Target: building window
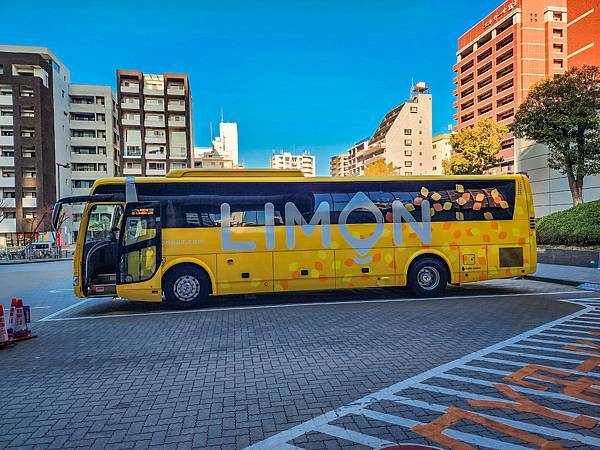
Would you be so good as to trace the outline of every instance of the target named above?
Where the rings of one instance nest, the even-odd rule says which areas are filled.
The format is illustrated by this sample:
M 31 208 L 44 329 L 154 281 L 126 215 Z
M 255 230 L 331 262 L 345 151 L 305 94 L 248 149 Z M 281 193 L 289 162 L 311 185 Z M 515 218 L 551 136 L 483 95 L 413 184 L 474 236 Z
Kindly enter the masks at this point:
M 411 106 L 410 109 L 410 113 L 417 113 L 418 111 L 418 107 L 414 106 Z
M 165 170 L 165 163 L 159 162 L 149 162 L 148 165 L 148 169 L 151 170 Z
M 33 97 L 34 95 L 34 91 L 31 87 L 25 86 L 21 86 L 20 91 L 20 96 L 23 97 Z
M 553 48 L 555 53 L 563 53 L 563 50 L 564 48 L 563 44 L 553 44 Z
M 9 219 L 15 219 L 16 217 L 16 213 L 13 211 L 5 211 L 7 212 L 3 212 L 4 218 Z
M 15 177 L 15 173 L 14 170 L 9 169 L 5 169 L 3 170 L 2 171 L 2 177 L 5 178 L 13 178 Z
M 404 164 L 405 167 L 412 167 L 412 161 L 405 161 Z
M 12 149 L 4 149 L 0 152 L 0 156 L 5 157 L 14 157 L 14 150 Z
M 0 64 L 0 75 L 4 74 L 4 68 L 3 64 Z
M 32 168 L 27 168 L 22 170 L 22 177 L 25 178 L 35 178 L 37 177 L 36 170 Z
M 405 139 L 404 141 L 404 145 L 407 146 L 412 146 L 412 139 Z
M 35 158 L 36 154 L 35 147 L 31 146 L 22 146 L 22 157 L 25 158 Z
M 563 60 L 561 59 L 554 59 L 553 64 L 555 69 L 562 69 L 563 67 Z
M 31 117 L 31 118 L 35 117 L 34 108 L 32 107 L 22 106 L 21 109 L 21 117 Z
M 564 30 L 562 29 L 554 28 L 553 31 L 553 37 L 556 38 L 563 38 L 564 36 Z
M 84 188 L 88 189 L 92 187 L 94 183 L 94 180 L 72 180 L 72 187 L 75 188 L 80 188 L 78 189 Z
M 14 130 L 11 128 L 3 128 L 1 129 L 0 130 L 0 135 L 3 136 L 14 136 Z
M 408 157 L 411 157 L 412 155 L 412 150 L 408 149 L 409 150 L 404 150 L 404 155 Z
M 404 135 L 412 135 L 412 129 L 404 129 Z
M 558 22 L 562 22 L 562 12 L 553 12 L 553 21 Z
M 20 136 L 23 137 L 31 137 L 31 138 L 35 137 L 35 130 L 32 128 L 21 128 L 21 131 Z
M 9 191 L 5 190 L 3 193 L 3 198 L 16 198 L 16 192 L 14 191 Z
M 408 171 L 403 174 L 406 176 L 412 176 L 412 172 L 408 172 Z

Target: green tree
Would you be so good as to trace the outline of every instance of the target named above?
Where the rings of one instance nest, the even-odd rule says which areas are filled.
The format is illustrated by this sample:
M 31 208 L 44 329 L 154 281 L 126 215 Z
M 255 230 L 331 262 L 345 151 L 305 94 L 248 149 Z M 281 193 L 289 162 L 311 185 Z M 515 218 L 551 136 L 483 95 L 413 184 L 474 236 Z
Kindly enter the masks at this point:
M 582 66 L 569 69 L 565 74 L 537 83 L 530 91 L 528 96 L 519 108 L 515 117 L 514 131 L 516 137 L 529 139 L 547 145 L 549 149 L 548 166 L 553 169 L 566 174 L 571 192 L 574 206 L 583 203 L 583 177 L 600 173 L 600 66 Z
M 452 149 L 452 155 L 450 159 L 442 161 L 445 174 L 456 175 L 479 175 L 502 162 L 502 158 L 497 157 L 501 147 L 501 142 L 508 132 L 508 128 L 499 124 L 494 120 L 490 118 L 485 118 L 476 123 L 473 127 L 465 128 L 458 132 L 451 135 L 450 142 Z
M 396 175 L 398 174 L 397 170 L 392 163 L 386 163 L 384 159 L 380 159 L 368 165 L 365 168 L 365 176 L 385 176 Z

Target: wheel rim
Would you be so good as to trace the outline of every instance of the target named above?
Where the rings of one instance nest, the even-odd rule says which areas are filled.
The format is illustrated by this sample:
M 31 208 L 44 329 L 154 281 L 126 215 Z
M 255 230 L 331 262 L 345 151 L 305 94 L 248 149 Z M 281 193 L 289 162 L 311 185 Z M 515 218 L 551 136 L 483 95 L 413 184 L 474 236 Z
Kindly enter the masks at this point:
M 417 283 L 422 289 L 430 291 L 435 289 L 439 286 L 441 278 L 439 271 L 435 267 L 431 266 L 425 266 L 418 271 L 417 278 Z
M 173 290 L 175 297 L 179 300 L 184 302 L 188 302 L 193 300 L 197 297 L 200 292 L 201 288 L 200 282 L 194 277 L 190 275 L 185 275 L 180 277 L 175 281 Z

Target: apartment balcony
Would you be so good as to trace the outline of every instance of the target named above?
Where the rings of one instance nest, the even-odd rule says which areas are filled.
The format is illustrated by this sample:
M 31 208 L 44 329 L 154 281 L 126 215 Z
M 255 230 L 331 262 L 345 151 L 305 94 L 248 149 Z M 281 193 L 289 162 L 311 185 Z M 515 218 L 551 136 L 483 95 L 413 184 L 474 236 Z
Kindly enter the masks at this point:
M 179 87 L 168 86 L 167 89 L 167 94 L 169 95 L 180 96 L 184 96 L 185 94 L 185 90 L 183 86 Z
M 124 93 L 128 93 L 137 94 L 140 92 L 140 88 L 139 84 L 135 84 L 125 85 L 122 84 L 120 87 L 120 92 Z
M 94 179 L 94 180 L 107 177 L 107 171 L 100 171 L 96 170 L 94 171 L 72 171 L 71 176 L 72 180 L 83 180 Z
M 169 158 L 172 159 L 187 159 L 187 156 L 186 149 L 182 147 L 178 147 L 174 148 L 172 146 L 169 150 Z
M 105 145 L 106 141 L 106 138 L 88 137 L 70 137 L 70 142 L 72 146 L 80 146 L 85 147 L 101 145 Z
M 153 103 L 144 103 L 144 109 L 145 111 L 156 112 L 163 112 L 164 110 L 164 103 L 155 104 Z
M 15 233 L 16 231 L 16 219 L 4 219 L 0 224 L 0 233 Z
M 151 88 L 145 87 L 143 92 L 145 96 L 157 96 L 161 97 L 164 96 L 164 89 Z
M 14 188 L 15 186 L 15 178 L 13 177 L 4 177 L 0 176 L 0 188 Z
M 15 208 L 16 206 L 16 199 L 14 198 L 5 198 L 1 200 L 3 209 L 4 208 Z
M 161 136 L 152 136 L 146 135 L 145 138 L 145 143 L 148 144 L 166 144 L 166 137 L 165 135 Z
M 128 118 L 122 118 L 121 121 L 122 125 L 127 126 L 140 126 L 140 118 L 139 115 L 136 119 Z
M 142 170 L 141 166 L 139 167 L 130 168 L 124 167 L 123 170 L 123 174 L 126 175 L 140 175 L 142 174 Z
M 13 96 L 11 95 L 0 95 L 0 106 L 12 106 L 13 104 Z
M 170 117 L 168 120 L 168 126 L 171 127 L 185 127 L 186 125 L 186 121 L 184 117 L 182 118 L 178 118 Z
M 164 128 L 165 126 L 165 122 L 164 118 L 160 120 L 154 119 L 147 119 L 147 117 L 144 121 L 144 125 L 145 127 L 156 128 Z
M 23 198 L 22 199 L 22 207 L 27 208 L 36 208 L 37 206 L 37 198 L 27 197 Z
M 10 147 L 14 146 L 14 136 L 0 136 L 0 146 L 10 146 Z
M 145 156 L 146 160 L 157 160 L 162 161 L 166 160 L 166 153 L 164 152 L 160 153 L 156 152 L 151 152 L 147 150 Z
M 140 104 L 139 100 L 134 100 L 136 101 L 128 102 L 121 102 L 121 106 L 120 104 L 122 110 L 139 110 L 140 108 Z
M 171 111 L 181 111 L 181 112 L 185 111 L 185 103 L 182 104 L 178 103 L 169 103 L 168 106 L 168 110 Z
M 70 120 L 69 122 L 71 130 L 72 129 L 79 129 L 94 130 L 98 128 L 99 122 L 95 121 L 77 120 Z M 100 123 L 101 125 L 104 124 L 105 126 L 105 123 Z
M 8 115 L 4 116 L 0 116 L 0 126 L 13 126 L 13 116 L 11 115 Z
M 14 157 L 10 157 L 4 156 L 5 157 L 0 156 L 0 167 L 14 167 L 15 163 Z
M 147 168 L 146 171 L 146 175 L 151 176 L 164 176 L 166 173 L 166 169 L 151 169 Z

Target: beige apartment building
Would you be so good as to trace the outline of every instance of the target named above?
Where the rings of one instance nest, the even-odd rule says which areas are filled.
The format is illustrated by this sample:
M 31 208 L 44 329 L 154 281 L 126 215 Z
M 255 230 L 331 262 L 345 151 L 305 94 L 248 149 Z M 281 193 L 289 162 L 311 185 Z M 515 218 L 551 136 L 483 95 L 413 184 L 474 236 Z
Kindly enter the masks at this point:
M 123 175 L 165 175 L 168 171 L 192 166 L 193 146 L 191 95 L 187 75 L 177 74 L 151 75 L 140 72 L 118 70 L 117 80 L 121 143 L 121 171 Z
M 349 169 L 349 154 L 347 153 L 342 154 L 331 157 L 330 162 L 330 174 L 335 177 L 350 176 Z
M 118 114 L 115 94 L 110 86 L 70 84 L 69 89 L 69 137 L 71 189 L 71 195 L 88 195 L 95 179 L 120 175 L 120 153 L 119 149 L 120 141 L 118 122 Z M 73 205 L 71 213 L 72 223 L 71 228 L 72 232 L 71 241 L 76 241 L 84 205 Z
M 386 114 L 368 143 L 368 147 L 362 155 L 364 168 L 381 159 L 388 163 L 392 163 L 400 175 L 426 175 L 432 173 L 432 97 L 427 86 L 423 82 L 419 82 L 416 86 L 411 89 L 411 98 L 406 102 L 396 107 Z
M 431 174 L 438 175 L 443 175 L 444 173 L 442 161 L 451 159 L 452 148 L 450 144 L 450 140 L 451 134 L 440 134 L 432 138 L 432 170 Z
M 369 137 L 358 142 L 348 149 L 348 176 L 359 176 L 364 175 L 364 155 L 368 147 Z
M 270 167 L 278 169 L 298 169 L 302 171 L 305 176 L 316 176 L 316 157 L 307 152 L 297 155 L 295 155 L 290 152 L 281 151 L 280 153 L 272 155 L 270 162 Z

